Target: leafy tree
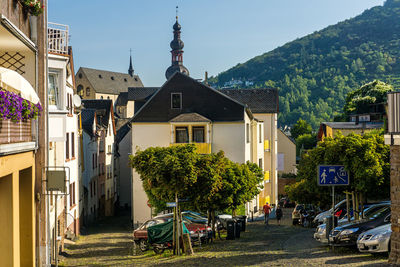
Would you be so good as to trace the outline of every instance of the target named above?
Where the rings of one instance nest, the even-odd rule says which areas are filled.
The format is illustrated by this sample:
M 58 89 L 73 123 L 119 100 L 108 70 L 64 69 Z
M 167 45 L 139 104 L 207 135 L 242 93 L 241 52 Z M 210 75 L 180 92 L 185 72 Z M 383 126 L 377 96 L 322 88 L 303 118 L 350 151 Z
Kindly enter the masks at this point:
M 394 90 L 392 86 L 383 82 L 375 80 L 375 81 L 366 84 L 360 87 L 360 88 L 349 93 L 346 98 L 346 103 L 344 107 L 344 112 L 346 115 L 368 113 L 370 108 L 370 104 L 377 104 L 386 102 L 386 97 L 387 93 Z
M 174 201 L 176 195 L 181 198 L 186 196 L 188 191 L 197 181 L 198 170 L 195 166 L 198 156 L 194 145 L 181 145 L 183 146 L 161 147 L 151 147 L 143 151 L 138 151 L 135 155 L 130 157 L 130 163 L 139 175 L 143 183 L 143 187 L 148 197 L 150 202 L 156 209 L 157 212 L 165 209 L 165 202 Z
M 290 132 L 291 132 L 291 136 L 295 139 L 296 139 L 301 135 L 307 134 L 311 134 L 312 133 L 312 129 L 311 125 L 306 122 L 305 120 L 301 119 L 299 119 L 296 124 L 294 124 Z
M 317 147 L 304 154 L 298 167 L 297 183 L 286 187 L 286 191 L 291 199 L 301 202 L 308 202 L 320 205 L 325 205 L 329 203 L 329 191 L 324 187 L 317 186 L 317 165 L 344 165 L 350 176 L 350 186 L 338 187 L 339 194 L 343 190 L 359 192 L 372 199 L 385 199 L 389 197 L 390 181 L 390 155 L 389 146 L 384 144 L 383 131 L 367 133 L 363 135 L 351 134 L 346 137 L 338 133 L 334 138 L 325 138 L 324 142 L 320 142 Z
M 302 150 L 306 150 L 314 148 L 317 144 L 317 135 L 315 134 L 302 134 L 304 135 L 300 135 L 296 140 L 296 154 L 299 155 L 300 155 Z

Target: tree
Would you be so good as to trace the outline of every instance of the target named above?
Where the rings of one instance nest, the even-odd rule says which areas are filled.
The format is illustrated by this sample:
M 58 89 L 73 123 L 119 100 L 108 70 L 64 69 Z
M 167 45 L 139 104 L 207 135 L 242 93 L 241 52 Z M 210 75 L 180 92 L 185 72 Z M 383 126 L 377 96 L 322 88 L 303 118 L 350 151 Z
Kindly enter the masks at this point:
M 317 135 L 315 134 L 302 134 L 304 135 L 300 135 L 296 140 L 296 153 L 297 155 L 301 155 L 301 151 L 304 149 L 306 150 L 314 148 L 317 144 Z
M 181 146 L 163 147 L 151 147 L 143 151 L 138 151 L 135 155 L 130 157 L 130 163 L 139 175 L 143 183 L 143 187 L 148 197 L 150 202 L 156 209 L 157 212 L 165 209 L 165 202 L 175 201 L 175 197 L 185 197 L 189 189 L 197 180 L 198 171 L 195 166 L 198 156 L 194 145 L 179 145 Z
M 291 199 L 301 202 L 309 202 L 321 205 L 325 205 L 329 203 L 329 191 L 324 187 L 317 186 L 317 165 L 344 165 L 350 176 L 350 186 L 338 187 L 339 193 L 345 190 L 360 193 L 372 199 L 385 199 L 389 197 L 390 181 L 390 161 L 389 146 L 384 144 L 383 131 L 367 133 L 363 135 L 351 134 L 346 137 L 341 134 L 337 134 L 334 138 L 325 138 L 324 142 L 320 142 L 317 147 L 304 154 L 298 167 L 297 183 L 286 187 L 286 191 Z
M 370 108 L 370 104 L 381 104 L 385 102 L 387 93 L 394 90 L 392 86 L 380 81 L 375 80 L 372 82 L 368 83 L 353 91 L 348 94 L 346 98 L 346 103 L 344 107 L 344 112 L 346 115 L 368 113 Z
M 305 120 L 301 119 L 299 119 L 293 126 L 291 130 L 291 136 L 295 139 L 296 139 L 301 135 L 307 134 L 311 134 L 312 133 L 312 129 L 311 125 L 306 122 Z

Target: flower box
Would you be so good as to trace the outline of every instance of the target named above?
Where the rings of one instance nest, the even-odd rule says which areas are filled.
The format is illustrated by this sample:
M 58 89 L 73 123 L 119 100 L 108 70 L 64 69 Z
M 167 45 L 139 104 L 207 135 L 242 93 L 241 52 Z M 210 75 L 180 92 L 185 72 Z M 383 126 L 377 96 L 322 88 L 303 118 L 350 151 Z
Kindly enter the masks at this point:
M 42 4 L 40 0 L 19 0 L 22 5 L 28 12 L 34 16 L 38 16 L 43 13 L 44 9 L 44 5 Z

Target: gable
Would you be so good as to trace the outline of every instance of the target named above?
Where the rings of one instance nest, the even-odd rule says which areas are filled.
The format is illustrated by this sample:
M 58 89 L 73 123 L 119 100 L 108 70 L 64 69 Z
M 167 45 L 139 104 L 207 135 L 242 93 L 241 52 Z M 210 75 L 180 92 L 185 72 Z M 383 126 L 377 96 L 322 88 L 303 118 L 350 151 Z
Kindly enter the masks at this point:
M 156 92 L 138 112 L 133 118 L 131 122 L 167 122 L 181 114 L 188 113 L 197 113 L 213 121 L 244 121 L 245 106 L 244 105 L 213 89 L 181 73 L 177 72 Z M 171 109 L 171 93 L 180 93 L 182 96 L 182 109 Z

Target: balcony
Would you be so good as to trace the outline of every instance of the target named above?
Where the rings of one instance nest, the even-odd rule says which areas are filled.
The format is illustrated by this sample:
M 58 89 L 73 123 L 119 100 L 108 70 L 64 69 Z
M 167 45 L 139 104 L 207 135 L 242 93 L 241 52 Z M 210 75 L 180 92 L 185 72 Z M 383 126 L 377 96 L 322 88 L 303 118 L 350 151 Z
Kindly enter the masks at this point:
M 13 154 L 35 149 L 37 140 L 37 125 L 36 120 L 23 122 L 12 122 L 9 120 L 0 120 L 0 155 L 9 154 Z
M 64 55 L 68 55 L 68 41 L 69 37 L 68 34 L 69 30 L 67 25 L 58 24 L 54 23 L 48 23 L 48 49 L 49 53 Z
M 181 145 L 190 144 L 195 145 L 196 148 L 198 153 L 201 154 L 210 154 L 211 152 L 211 143 L 173 143 L 169 145 L 172 146 Z

